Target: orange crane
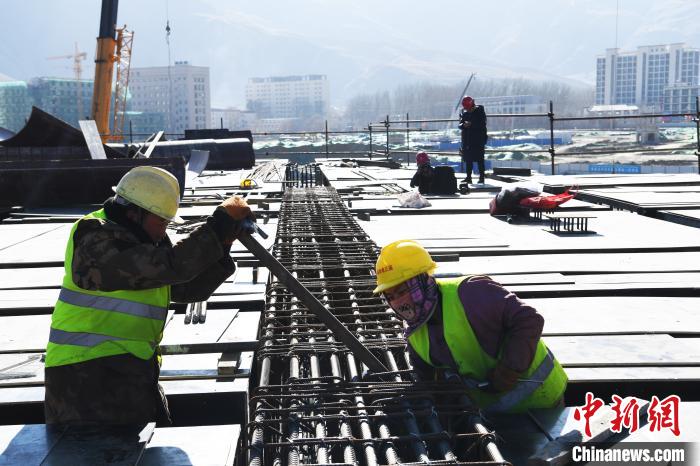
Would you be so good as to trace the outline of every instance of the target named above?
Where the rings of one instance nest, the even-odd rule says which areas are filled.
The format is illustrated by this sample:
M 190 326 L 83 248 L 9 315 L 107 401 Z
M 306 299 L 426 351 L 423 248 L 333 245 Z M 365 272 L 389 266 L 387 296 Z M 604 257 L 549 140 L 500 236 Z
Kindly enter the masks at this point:
M 48 57 L 46 58 L 51 60 L 58 59 L 73 59 L 73 68 L 74 74 L 77 84 L 77 94 L 76 103 L 78 120 L 84 118 L 82 100 L 82 83 L 81 79 L 82 73 L 82 68 L 81 61 L 87 58 L 87 52 L 80 52 L 78 46 L 77 41 L 75 44 L 75 50 L 73 54 L 67 55 Z
M 102 0 L 99 35 L 97 39 L 97 48 L 95 60 L 95 74 L 91 114 L 96 123 L 99 132 L 104 142 L 120 139 L 123 131 L 124 114 L 126 109 L 126 101 L 133 36 L 133 32 L 126 30 L 126 27 L 117 30 L 116 25 L 118 6 L 118 0 Z M 112 81 L 115 63 L 117 63 L 117 82 L 115 92 L 113 120 L 115 135 L 110 134 L 109 120 L 112 89 Z

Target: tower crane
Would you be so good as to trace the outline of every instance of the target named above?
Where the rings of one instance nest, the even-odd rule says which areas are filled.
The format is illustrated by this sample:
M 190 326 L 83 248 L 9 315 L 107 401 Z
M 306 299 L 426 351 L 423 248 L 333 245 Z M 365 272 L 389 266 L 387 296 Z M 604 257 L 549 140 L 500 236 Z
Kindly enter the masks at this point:
M 76 103 L 78 120 L 79 119 L 83 118 L 82 91 L 82 83 L 81 79 L 82 75 L 82 67 L 81 62 L 87 58 L 87 52 L 80 52 L 76 41 L 74 52 L 73 54 L 67 55 L 47 57 L 48 60 L 65 59 L 69 59 L 73 60 L 73 66 L 74 76 L 77 83 L 77 94 Z

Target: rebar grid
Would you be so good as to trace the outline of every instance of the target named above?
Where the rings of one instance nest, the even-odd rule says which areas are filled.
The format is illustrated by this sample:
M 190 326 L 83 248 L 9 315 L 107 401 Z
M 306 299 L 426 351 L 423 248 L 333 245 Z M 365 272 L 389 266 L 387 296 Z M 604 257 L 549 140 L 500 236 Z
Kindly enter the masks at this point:
M 268 286 L 266 308 L 263 315 L 257 361 L 258 386 L 251 393 L 248 452 L 249 466 L 344 465 L 374 466 L 400 464 L 442 465 L 506 464 L 495 446 L 493 434 L 481 426 L 478 411 L 471 406 L 461 386 L 456 384 L 417 381 L 409 363 L 402 323 L 381 297 L 373 295 L 375 265 L 379 250 L 354 220 L 333 188 L 287 188 L 280 210 L 277 235 L 273 255 L 385 364 L 389 372 L 382 374 L 370 373 L 340 341 L 281 284 L 274 280 Z

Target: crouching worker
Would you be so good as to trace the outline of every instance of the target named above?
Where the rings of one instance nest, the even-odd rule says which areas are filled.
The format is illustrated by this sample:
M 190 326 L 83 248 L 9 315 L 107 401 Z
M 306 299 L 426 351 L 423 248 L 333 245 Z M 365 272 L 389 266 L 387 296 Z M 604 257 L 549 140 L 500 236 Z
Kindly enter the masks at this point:
M 520 412 L 532 408 L 549 408 L 561 404 L 567 383 L 567 376 L 559 363 L 540 338 L 544 322 L 542 316 L 496 282 L 485 276 L 467 276 L 440 279 L 431 277 L 436 265 L 426 250 L 415 241 L 401 240 L 387 245 L 382 249 L 376 265 L 377 286 L 373 292 L 382 293 L 389 305 L 407 325 L 406 332 L 410 357 L 415 370 L 424 379 L 433 379 L 438 369 L 458 373 L 470 398 L 482 409 L 498 412 Z
M 158 383 L 159 371 L 158 345 L 161 340 L 170 301 L 195 302 L 206 300 L 236 269 L 229 253 L 232 243 L 242 232 L 242 220 L 255 218 L 243 198 L 232 197 L 223 202 L 205 222 L 174 246 L 165 232 L 169 222 L 182 223 L 176 214 L 179 206 L 180 191 L 177 179 L 166 171 L 156 167 L 141 166 L 130 170 L 118 183 L 115 196 L 107 200 L 101 209 L 87 215 L 73 225 L 65 252 L 65 273 L 58 300 L 53 312 L 45 363 L 45 415 L 47 424 L 131 424 L 157 421 L 168 424 L 170 416 L 164 394 Z
M 423 151 L 416 153 L 416 161 L 417 169 L 411 180 L 410 185 L 412 188 L 417 186 L 421 194 L 428 194 L 432 192 L 432 188 L 434 177 L 434 170 L 430 163 L 430 159 L 427 153 Z

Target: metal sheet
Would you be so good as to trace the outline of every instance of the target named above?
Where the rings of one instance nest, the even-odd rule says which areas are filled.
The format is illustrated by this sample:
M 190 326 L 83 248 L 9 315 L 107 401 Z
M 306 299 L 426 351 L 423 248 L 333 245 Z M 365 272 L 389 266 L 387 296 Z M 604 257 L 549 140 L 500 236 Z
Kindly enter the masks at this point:
M 32 111 L 25 126 L 13 136 L 0 142 L 0 146 L 4 148 L 47 148 L 47 154 L 52 153 L 51 148 L 70 147 L 83 149 L 84 158 L 89 158 L 86 142 L 82 132 L 76 128 L 48 113 L 36 107 L 32 107 Z M 124 154 L 109 147 L 103 146 L 108 158 L 125 158 Z M 15 160 L 22 160 L 22 157 L 15 157 Z
M 82 120 L 78 122 L 83 134 L 91 156 L 93 160 L 103 159 L 107 158 L 102 141 L 99 134 L 96 124 L 94 120 Z
M 101 203 L 113 194 L 112 189 L 126 172 L 135 166 L 150 165 L 166 169 L 175 175 L 184 191 L 185 172 L 184 161 L 179 158 L 161 158 L 144 160 L 130 159 L 83 160 L 73 160 L 33 162 L 0 162 L 0 202 L 6 205 L 41 206 Z

